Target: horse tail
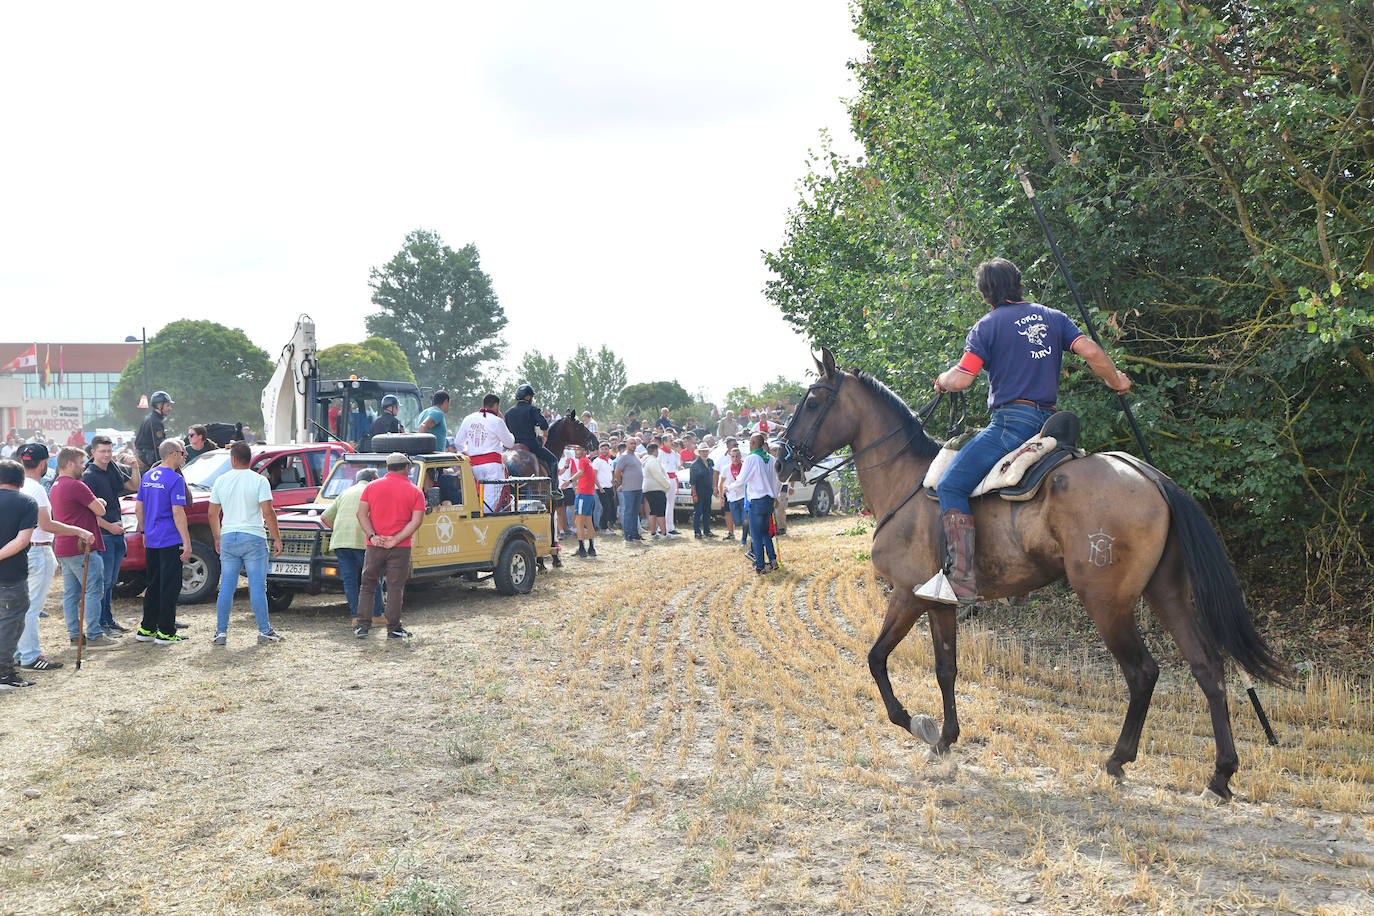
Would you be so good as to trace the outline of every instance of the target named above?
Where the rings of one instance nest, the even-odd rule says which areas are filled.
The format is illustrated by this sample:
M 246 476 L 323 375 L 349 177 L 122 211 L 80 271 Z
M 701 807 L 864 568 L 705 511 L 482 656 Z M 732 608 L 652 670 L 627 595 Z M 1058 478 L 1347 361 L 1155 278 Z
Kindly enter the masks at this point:
M 1190 580 L 1195 614 L 1214 646 L 1220 646 L 1246 671 L 1255 678 L 1281 685 L 1289 683 L 1290 673 L 1286 665 L 1277 658 L 1255 629 L 1232 565 L 1218 536 L 1196 500 L 1169 478 L 1156 471 L 1156 481 L 1169 506 L 1171 517 L 1171 531 L 1178 540 Z

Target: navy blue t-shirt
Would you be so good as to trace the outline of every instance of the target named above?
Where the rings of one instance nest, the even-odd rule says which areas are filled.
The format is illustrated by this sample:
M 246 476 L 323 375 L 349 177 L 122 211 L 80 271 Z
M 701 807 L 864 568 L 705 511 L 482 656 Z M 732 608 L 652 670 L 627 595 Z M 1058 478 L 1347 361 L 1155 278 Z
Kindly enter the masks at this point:
M 0 546 L 8 544 L 23 530 L 36 528 L 38 521 L 38 505 L 32 498 L 18 490 L 0 488 Z M 28 581 L 28 546 L 15 555 L 0 561 L 0 584 L 15 585 Z
M 1043 405 L 1055 405 L 1063 354 L 1082 333 L 1064 312 L 1038 304 L 1026 302 L 1008 302 L 996 307 L 978 321 L 967 337 L 966 350 L 981 358 L 990 380 L 989 407 L 997 407 L 1017 399 L 1031 400 Z

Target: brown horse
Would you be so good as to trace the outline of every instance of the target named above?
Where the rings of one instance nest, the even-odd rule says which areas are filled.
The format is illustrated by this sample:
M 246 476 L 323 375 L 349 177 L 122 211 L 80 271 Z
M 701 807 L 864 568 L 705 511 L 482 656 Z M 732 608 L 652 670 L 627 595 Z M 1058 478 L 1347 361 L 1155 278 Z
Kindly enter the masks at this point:
M 1223 547 L 1197 503 L 1171 480 L 1153 470 L 1099 454 L 1060 464 L 1031 501 L 1012 502 L 988 495 L 972 502 L 979 535 L 974 568 L 983 599 L 1022 595 L 1065 576 L 1087 610 L 1128 683 L 1129 703 L 1121 734 L 1104 767 L 1113 777 L 1124 779 L 1124 765 L 1134 760 L 1159 670 L 1135 623 L 1134 608 L 1142 595 L 1172 635 L 1208 701 L 1217 750 L 1215 771 L 1206 788 L 1223 800 L 1232 797 L 1228 782 L 1238 766 L 1224 685 L 1223 651 L 1254 677 L 1283 684 L 1288 674 L 1255 630 Z M 786 452 L 779 473 L 783 477 L 849 444 L 862 489 L 879 523 L 870 553 L 876 570 L 893 586 L 882 628 L 867 658 L 891 722 L 930 743 L 935 753 L 945 754 L 960 734 L 955 701 L 956 655 L 956 607 L 917 598 L 914 591 L 940 568 L 943 555 L 939 506 L 918 490 L 939 445 L 926 434 L 918 417 L 890 390 L 867 374 L 838 370 L 828 349 L 816 363 L 819 374 L 782 437 Z M 887 658 L 924 612 L 928 613 L 944 716 L 941 729 L 925 715 L 913 719 L 894 695 L 887 671 Z

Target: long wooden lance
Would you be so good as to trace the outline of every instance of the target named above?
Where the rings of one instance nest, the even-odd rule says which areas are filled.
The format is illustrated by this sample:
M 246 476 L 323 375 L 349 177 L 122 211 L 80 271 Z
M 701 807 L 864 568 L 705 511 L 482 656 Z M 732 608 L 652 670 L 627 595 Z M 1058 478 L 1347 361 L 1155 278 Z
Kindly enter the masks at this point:
M 1090 317 L 1036 197 L 1036 191 L 1026 170 L 1018 164 L 1017 171 L 1019 182 L 1032 205 L 1040 226 L 1075 303 L 1082 317 L 1085 329 L 1095 343 L 1102 345 Z M 1249 698 L 1271 746 L 1278 746 L 1278 740 L 1261 703 L 1252 680 L 1244 671 L 1237 666 Z M 1115 392 L 1121 407 L 1128 421 L 1143 456 L 1150 465 L 1157 467 L 1123 392 Z

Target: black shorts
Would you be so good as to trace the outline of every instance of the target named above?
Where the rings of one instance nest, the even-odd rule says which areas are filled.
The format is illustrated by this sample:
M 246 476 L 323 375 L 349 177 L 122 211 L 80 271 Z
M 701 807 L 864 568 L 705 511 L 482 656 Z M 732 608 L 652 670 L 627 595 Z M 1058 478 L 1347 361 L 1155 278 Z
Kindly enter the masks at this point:
M 575 486 L 569 486 L 562 489 L 560 505 L 570 506 L 574 505 L 577 493 Z
M 665 517 L 667 494 L 663 491 L 645 491 L 643 495 L 649 507 L 649 515 L 653 517 Z

